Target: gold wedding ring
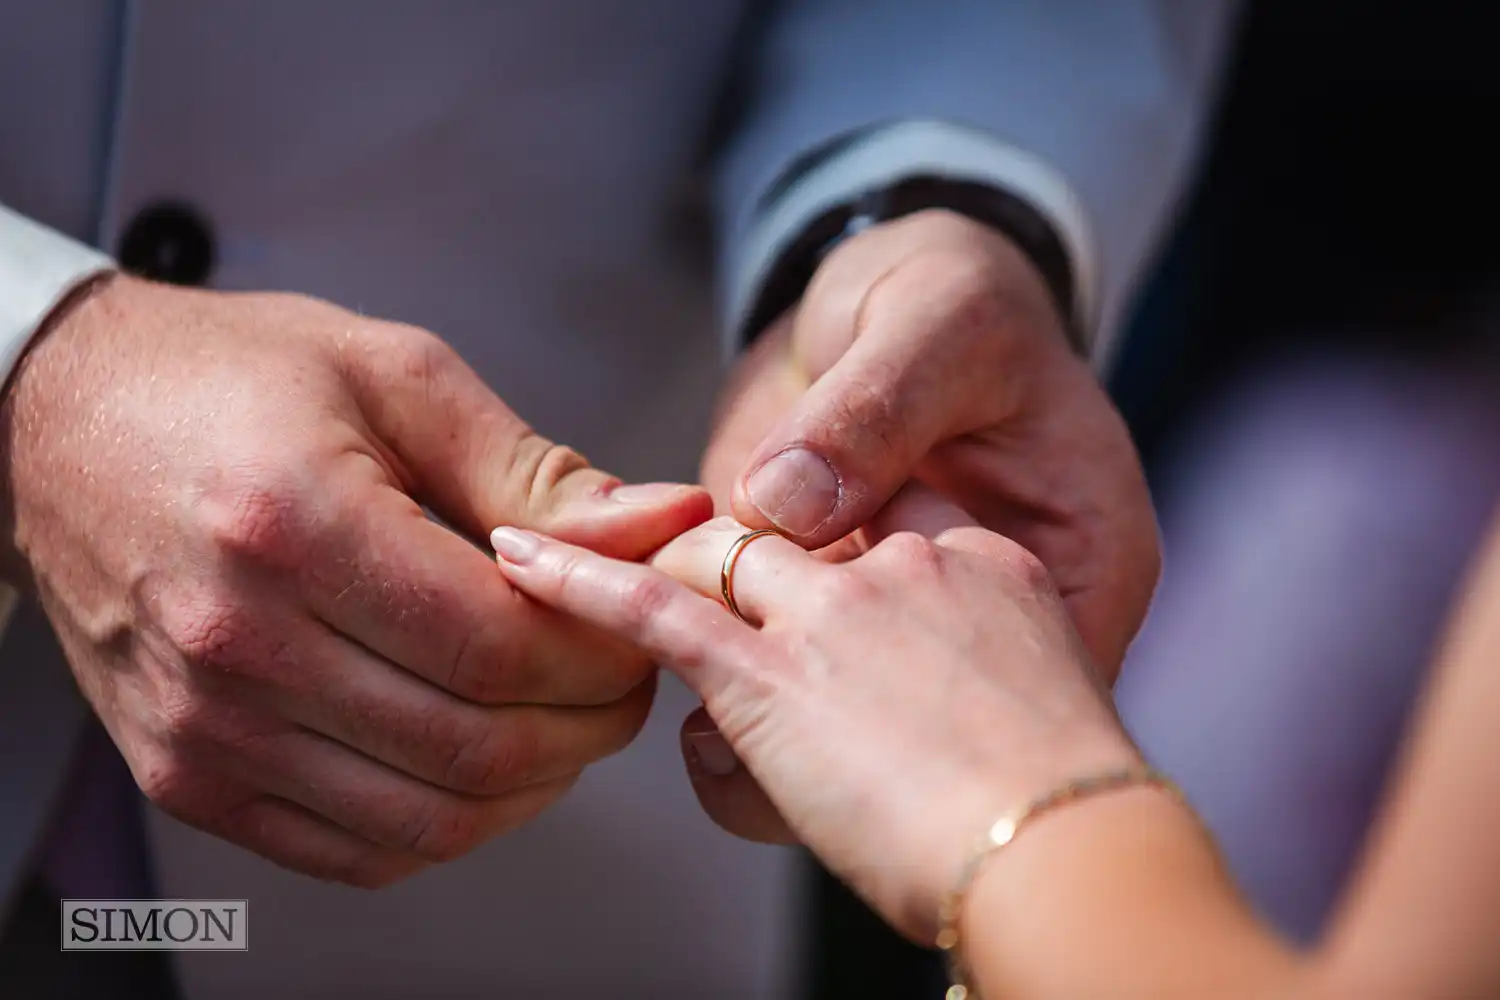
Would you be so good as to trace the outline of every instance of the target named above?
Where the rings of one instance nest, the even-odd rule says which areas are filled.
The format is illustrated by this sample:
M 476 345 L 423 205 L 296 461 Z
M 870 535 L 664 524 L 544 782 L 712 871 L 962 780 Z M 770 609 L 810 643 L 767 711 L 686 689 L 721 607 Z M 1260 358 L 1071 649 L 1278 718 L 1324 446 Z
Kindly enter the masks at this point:
M 780 533 L 770 529 L 759 529 L 750 531 L 741 536 L 731 545 L 724 558 L 721 568 L 721 594 L 725 605 L 735 617 L 744 622 L 751 624 L 738 607 L 734 594 L 734 571 L 738 558 L 746 546 L 758 538 L 766 536 L 776 536 Z

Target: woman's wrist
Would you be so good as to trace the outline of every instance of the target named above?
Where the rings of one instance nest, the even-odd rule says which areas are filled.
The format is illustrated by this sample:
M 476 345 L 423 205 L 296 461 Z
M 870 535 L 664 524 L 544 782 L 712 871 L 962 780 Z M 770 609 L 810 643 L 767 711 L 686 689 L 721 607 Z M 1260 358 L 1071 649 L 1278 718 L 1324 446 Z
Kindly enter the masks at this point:
M 966 897 L 960 924 L 964 957 L 978 995 L 986 1000 L 1108 997 L 1259 996 L 1295 973 L 1297 959 L 1260 924 L 1242 902 L 1207 833 L 1188 808 L 1162 787 L 1135 785 L 1084 799 L 1039 816 L 1007 848 L 996 853 L 977 874 Z

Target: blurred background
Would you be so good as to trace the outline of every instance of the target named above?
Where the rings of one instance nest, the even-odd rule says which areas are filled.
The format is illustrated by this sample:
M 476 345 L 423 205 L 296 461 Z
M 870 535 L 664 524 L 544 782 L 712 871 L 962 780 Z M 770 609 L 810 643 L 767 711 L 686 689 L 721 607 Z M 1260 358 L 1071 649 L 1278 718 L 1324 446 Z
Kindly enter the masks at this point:
M 1290 938 L 1315 938 L 1360 852 L 1453 592 L 1500 496 L 1500 167 L 1496 4 L 1472 0 L 1247 0 L 1200 166 L 1122 337 L 1110 385 L 1142 451 L 1162 524 L 1166 567 L 1155 605 L 1116 689 L 1123 717 L 1152 760 L 1178 779 L 1216 834 L 1252 902 Z M 802 861 L 796 924 L 738 917 L 734 908 L 783 913 L 786 855 L 739 843 L 711 828 L 673 769 L 668 803 L 701 825 L 684 829 L 674 813 L 638 801 L 679 757 L 676 722 L 696 701 L 673 687 L 642 747 L 594 772 L 590 791 L 485 856 L 486 869 L 453 867 L 356 905 L 330 888 L 309 905 L 302 881 L 226 845 L 179 830 L 166 838 L 175 868 L 162 887 L 237 898 L 253 885 L 265 934 L 255 966 L 182 965 L 208 983 L 239 979 L 240 996 L 257 995 L 304 961 L 300 947 L 330 951 L 309 991 L 366 966 L 426 976 L 431 965 L 503 997 L 545 987 L 485 980 L 497 923 L 514 955 L 584 940 L 620 967 L 714 969 L 732 961 L 753 975 L 788 941 L 802 958 L 796 1000 L 913 1000 L 943 996 L 947 981 L 935 954 L 902 941 L 811 860 Z M 691 356 L 621 337 L 556 344 L 562 362 L 589 352 L 590 402 L 633 417 L 606 429 L 584 408 L 548 432 L 591 453 L 637 455 L 637 478 L 681 478 L 691 472 L 656 446 L 660 437 L 708 422 L 718 347 L 698 335 Z M 371 314 L 463 324 L 447 285 L 485 301 L 496 272 L 521 287 L 537 271 L 476 256 L 454 277 L 441 219 L 461 218 L 485 229 L 495 220 L 436 185 L 383 208 L 422 240 L 382 253 L 375 281 L 316 238 L 294 242 L 297 286 L 352 299 Z M 706 307 L 707 276 L 662 297 L 600 269 L 577 273 L 556 298 L 625 302 L 664 337 Z M 554 207 L 601 196 L 595 163 L 496 156 L 546 196 L 517 216 L 553 224 Z M 606 32 L 613 48 L 676 44 L 675 29 L 617 5 L 597 5 L 607 20 L 552 11 L 573 38 Z M 512 373 L 502 392 L 523 414 L 543 410 L 561 379 L 529 378 L 527 338 L 484 338 L 490 369 Z M 230 287 L 265 287 L 277 264 L 262 243 L 223 243 Z M 548 81 L 560 122 L 587 108 L 542 50 L 528 71 Z M 384 79 L 455 92 L 414 45 L 411 65 L 379 63 Z M 633 137 L 630 168 L 652 179 L 689 152 Z M 619 373 L 653 374 L 672 357 L 671 390 L 629 395 Z M 676 194 L 637 180 L 652 195 L 626 213 L 645 228 Z M 322 93 L 331 108 L 367 108 L 352 78 Z M 152 79 L 174 99 L 192 71 L 161 63 Z M 698 96 L 665 75 L 651 94 L 689 106 Z M 663 929 L 717 921 L 724 930 L 693 943 Z M 266 8 L 223 4 L 248 36 Z M 365 922 L 318 943 L 305 928 L 333 927 L 356 912 Z M 507 8 L 474 3 L 464 16 L 481 25 Z M 399 21 L 411 11 L 393 4 L 358 11 Z M 532 858 L 576 858 L 564 878 Z M 456 892 L 489 877 L 511 893 Z M 56 944 L 51 922 L 39 929 L 35 954 Z M 602 240 L 611 229 L 586 216 L 588 238 Z M 293 232 L 316 232 L 295 203 Z M 727 15 L 683 2 L 704 21 Z M 451 26 L 422 35 L 435 49 Z M 198 171 L 170 161 L 166 178 Z M 229 233 L 258 226 L 229 217 Z M 496 80 L 515 68 L 491 59 Z M 608 899 L 590 913 L 576 899 Z M 437 306 L 421 294 L 442 287 Z
M 1178 779 L 1215 831 L 1252 901 L 1286 933 L 1303 941 L 1316 934 L 1364 839 L 1449 599 L 1500 495 L 1500 149 L 1493 134 L 1500 119 L 1495 5 L 1437 0 L 1275 0 L 1248 3 L 1199 177 L 1151 279 L 1141 293 L 1111 385 L 1146 461 L 1164 533 L 1165 569 L 1159 596 L 1117 688 L 1123 715 L 1150 756 Z M 941 997 L 945 981 L 933 956 L 894 937 L 832 879 L 808 866 L 808 999 Z

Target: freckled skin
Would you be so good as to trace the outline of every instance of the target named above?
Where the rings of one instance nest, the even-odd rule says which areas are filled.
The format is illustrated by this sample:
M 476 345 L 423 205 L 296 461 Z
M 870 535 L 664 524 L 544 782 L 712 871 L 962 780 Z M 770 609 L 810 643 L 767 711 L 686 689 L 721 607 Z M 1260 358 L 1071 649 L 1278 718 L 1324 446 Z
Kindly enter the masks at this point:
M 153 801 L 180 818 L 302 872 L 361 885 L 382 885 L 527 821 L 565 792 L 586 765 L 627 745 L 644 722 L 654 690 L 654 668 L 636 648 L 518 596 L 482 551 L 424 514 L 424 505 L 472 538 L 501 523 L 534 527 L 627 558 L 640 558 L 709 515 L 711 501 L 696 487 L 664 488 L 655 502 L 613 503 L 616 480 L 531 431 L 435 335 L 373 320 L 301 296 L 188 291 L 117 276 L 67 303 L 22 362 L 0 409 L 0 441 L 7 463 L 3 564 L 45 607 L 80 685 Z

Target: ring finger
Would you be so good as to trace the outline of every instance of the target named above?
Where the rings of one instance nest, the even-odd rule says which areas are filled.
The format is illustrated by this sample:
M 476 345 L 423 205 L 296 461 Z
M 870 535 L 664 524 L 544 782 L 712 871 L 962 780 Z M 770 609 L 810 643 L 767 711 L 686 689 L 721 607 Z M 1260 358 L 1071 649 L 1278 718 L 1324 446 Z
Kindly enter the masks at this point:
M 810 577 L 832 569 L 787 538 L 770 532 L 748 539 L 751 530 L 732 518 L 720 516 L 679 536 L 656 553 L 650 563 L 699 593 L 727 604 L 726 591 L 743 619 L 756 626 L 794 602 L 801 585 Z

